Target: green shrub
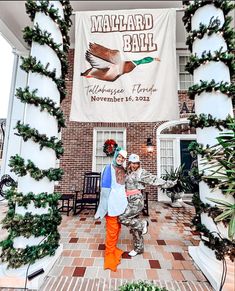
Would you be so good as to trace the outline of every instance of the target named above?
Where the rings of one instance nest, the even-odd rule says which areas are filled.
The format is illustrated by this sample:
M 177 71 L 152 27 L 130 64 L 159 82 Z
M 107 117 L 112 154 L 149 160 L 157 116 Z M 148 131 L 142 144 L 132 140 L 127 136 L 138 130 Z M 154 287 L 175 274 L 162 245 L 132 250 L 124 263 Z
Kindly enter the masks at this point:
M 157 286 L 152 283 L 147 282 L 143 281 L 137 281 L 139 282 L 126 283 L 118 287 L 118 291 L 166 291 L 168 290 L 164 287 L 165 288 L 161 288 Z

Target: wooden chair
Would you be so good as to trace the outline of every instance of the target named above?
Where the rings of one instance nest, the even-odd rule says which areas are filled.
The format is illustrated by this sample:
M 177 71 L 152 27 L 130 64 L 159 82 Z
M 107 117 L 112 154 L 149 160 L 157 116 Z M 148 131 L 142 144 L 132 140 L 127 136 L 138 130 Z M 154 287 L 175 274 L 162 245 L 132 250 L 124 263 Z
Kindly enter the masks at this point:
M 61 212 L 66 212 L 67 214 L 67 216 L 69 216 L 69 212 L 74 210 L 74 198 L 75 200 L 74 194 L 65 194 L 61 195 L 61 196 L 59 200 L 61 201 L 61 206 L 59 207 L 58 205 L 58 210 Z
M 76 190 L 75 191 L 74 211 L 74 215 L 80 213 L 82 210 L 87 209 L 92 209 L 97 210 L 100 196 L 100 191 L 101 173 L 99 172 L 87 172 L 84 174 L 83 187 L 82 191 Z

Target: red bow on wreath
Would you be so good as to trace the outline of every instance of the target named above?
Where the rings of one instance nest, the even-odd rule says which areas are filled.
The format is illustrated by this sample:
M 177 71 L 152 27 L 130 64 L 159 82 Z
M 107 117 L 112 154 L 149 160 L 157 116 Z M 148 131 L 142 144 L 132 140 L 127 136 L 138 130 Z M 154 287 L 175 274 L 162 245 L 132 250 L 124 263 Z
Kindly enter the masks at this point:
M 103 146 L 103 152 L 108 156 L 113 156 L 118 145 L 115 140 L 111 139 L 107 139 L 109 140 L 106 140 Z

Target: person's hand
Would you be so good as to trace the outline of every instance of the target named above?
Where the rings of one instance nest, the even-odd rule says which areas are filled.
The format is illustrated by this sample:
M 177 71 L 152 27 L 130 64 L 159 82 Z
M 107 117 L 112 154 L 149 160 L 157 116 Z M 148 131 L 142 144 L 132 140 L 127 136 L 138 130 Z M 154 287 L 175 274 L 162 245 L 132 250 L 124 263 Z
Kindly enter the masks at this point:
M 177 183 L 178 180 L 177 179 L 173 181 L 172 180 L 168 180 L 162 185 L 161 186 L 162 189 L 166 189 L 174 187 Z

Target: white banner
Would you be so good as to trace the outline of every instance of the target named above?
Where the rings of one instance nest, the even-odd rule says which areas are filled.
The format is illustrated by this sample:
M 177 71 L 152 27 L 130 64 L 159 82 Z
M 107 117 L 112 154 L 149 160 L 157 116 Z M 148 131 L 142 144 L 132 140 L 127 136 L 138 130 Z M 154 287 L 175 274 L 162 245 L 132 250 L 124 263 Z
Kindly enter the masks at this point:
M 179 119 L 179 109 L 177 89 L 176 50 L 176 11 L 171 9 L 147 10 L 138 10 L 101 11 L 83 12 L 76 12 L 75 47 L 73 87 L 70 120 L 84 122 L 152 122 L 164 120 Z

